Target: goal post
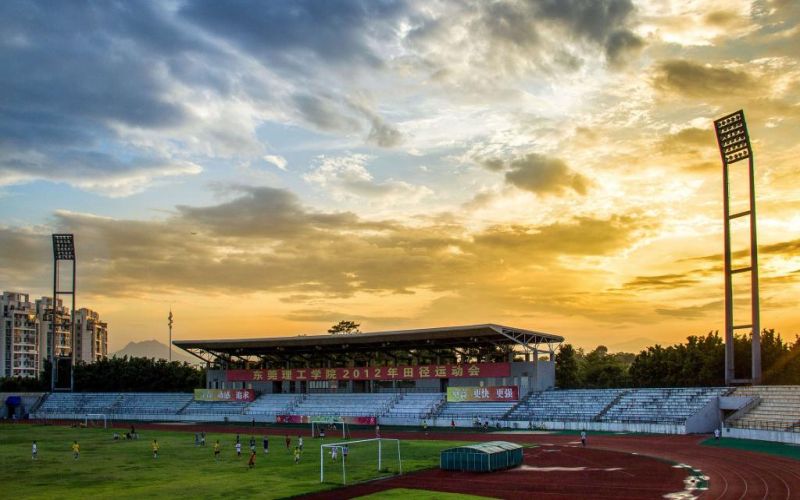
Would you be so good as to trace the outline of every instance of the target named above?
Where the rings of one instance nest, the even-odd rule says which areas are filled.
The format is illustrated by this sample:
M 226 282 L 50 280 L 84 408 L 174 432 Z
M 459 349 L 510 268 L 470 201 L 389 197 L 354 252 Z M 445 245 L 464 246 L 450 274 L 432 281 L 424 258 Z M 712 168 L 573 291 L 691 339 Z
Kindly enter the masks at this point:
M 362 482 L 394 475 L 402 474 L 402 459 L 399 439 L 389 438 L 375 438 L 324 444 L 320 445 L 320 482 L 332 482 L 344 484 L 356 482 Z
M 320 431 L 324 431 L 326 435 L 330 435 L 332 438 L 341 428 L 341 435 L 342 439 L 346 439 L 350 438 L 349 427 L 343 418 L 338 416 L 320 416 L 311 418 L 311 435 L 313 439 L 321 436 Z
M 108 428 L 107 422 L 107 418 L 106 414 L 86 414 L 85 416 L 84 423 L 85 427 L 98 427 L 102 425 L 104 429 Z

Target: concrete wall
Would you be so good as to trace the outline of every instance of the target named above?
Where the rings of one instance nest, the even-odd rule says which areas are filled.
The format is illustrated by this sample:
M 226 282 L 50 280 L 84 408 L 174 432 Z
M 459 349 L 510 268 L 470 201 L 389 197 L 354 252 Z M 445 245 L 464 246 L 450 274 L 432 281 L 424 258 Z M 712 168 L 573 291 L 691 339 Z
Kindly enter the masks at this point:
M 800 445 L 800 432 L 788 432 L 748 429 L 743 429 L 724 427 L 722 437 L 780 442 Z
M 721 416 L 719 398 L 715 397 L 704 407 L 694 415 L 688 418 L 685 425 L 687 433 L 708 433 L 720 427 L 721 423 Z

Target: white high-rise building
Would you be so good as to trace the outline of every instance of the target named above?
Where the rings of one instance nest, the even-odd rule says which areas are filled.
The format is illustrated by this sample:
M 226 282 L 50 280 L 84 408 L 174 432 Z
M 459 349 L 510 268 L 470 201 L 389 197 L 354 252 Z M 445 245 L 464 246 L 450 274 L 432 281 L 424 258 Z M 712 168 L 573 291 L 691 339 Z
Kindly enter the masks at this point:
M 53 297 L 42 297 L 31 304 L 28 293 L 12 292 L 5 291 L 0 298 L 0 309 L 3 313 L 0 317 L 0 377 L 18 376 L 27 377 L 38 377 L 51 355 L 51 344 L 53 336 Z M 108 332 L 107 323 L 101 321 L 98 313 L 86 308 L 78 309 L 75 318 L 75 350 L 77 362 L 91 363 L 108 357 Z M 60 357 L 70 357 L 72 351 L 70 325 L 70 310 L 63 305 L 62 299 L 56 299 L 55 316 L 55 356 Z
M 2 309 L 2 317 L 0 317 L 0 367 L 0 377 L 18 376 L 23 377 L 38 377 L 39 373 L 43 368 L 40 339 L 37 329 L 37 319 L 35 307 L 29 300 L 29 293 L 3 292 L 0 302 Z
M 108 338 L 107 323 L 101 321 L 97 312 L 84 308 L 80 308 L 75 315 L 75 328 L 76 342 L 75 346 L 77 361 L 81 361 L 87 363 L 91 363 L 108 357 Z
M 51 340 L 53 336 L 53 301 L 52 297 L 43 297 L 36 300 L 36 313 L 39 328 L 40 350 L 43 359 L 48 359 L 51 355 Z M 68 357 L 71 355 L 70 310 L 63 305 L 62 299 L 56 299 L 55 332 L 55 355 L 58 357 Z

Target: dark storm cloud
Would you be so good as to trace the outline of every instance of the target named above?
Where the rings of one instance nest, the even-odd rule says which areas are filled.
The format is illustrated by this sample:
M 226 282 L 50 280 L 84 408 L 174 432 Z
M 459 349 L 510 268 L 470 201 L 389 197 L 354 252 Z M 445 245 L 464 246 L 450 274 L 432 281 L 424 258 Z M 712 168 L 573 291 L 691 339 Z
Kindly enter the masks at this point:
M 580 195 L 585 195 L 589 182 L 585 177 L 569 168 L 565 162 L 560 159 L 537 154 L 530 154 L 522 158 L 510 162 L 509 169 L 505 175 L 507 183 L 528 191 L 539 194 L 560 194 L 570 189 Z
M 653 82 L 654 86 L 658 89 L 665 92 L 672 92 L 691 97 L 717 97 L 750 93 L 759 87 L 758 82 L 745 72 L 724 68 L 702 65 L 686 60 L 669 60 L 658 63 Z

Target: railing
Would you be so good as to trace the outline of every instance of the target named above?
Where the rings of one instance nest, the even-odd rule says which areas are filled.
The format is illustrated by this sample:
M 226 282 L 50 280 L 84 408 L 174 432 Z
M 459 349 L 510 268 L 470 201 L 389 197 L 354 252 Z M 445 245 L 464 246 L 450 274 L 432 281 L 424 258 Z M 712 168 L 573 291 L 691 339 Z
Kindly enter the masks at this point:
M 781 423 L 773 421 L 759 420 L 747 420 L 743 421 L 739 420 L 728 427 L 739 429 L 776 431 L 796 433 L 800 432 L 800 427 L 797 426 L 797 423 L 792 424 L 786 423 Z
M 760 396 L 756 395 L 752 395 L 750 401 L 730 415 L 725 421 L 725 425 L 729 426 L 737 420 L 741 418 L 752 409 L 759 405 L 761 401 Z

